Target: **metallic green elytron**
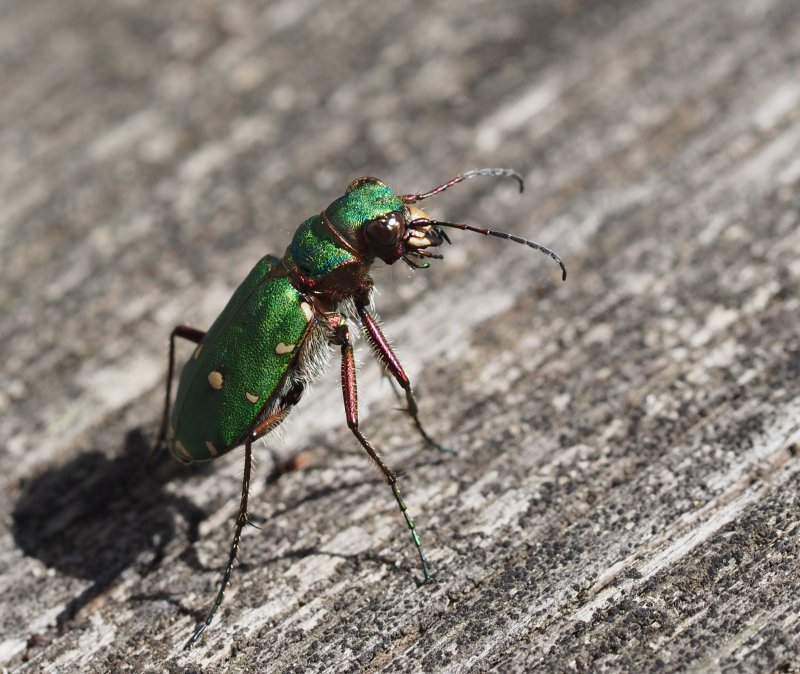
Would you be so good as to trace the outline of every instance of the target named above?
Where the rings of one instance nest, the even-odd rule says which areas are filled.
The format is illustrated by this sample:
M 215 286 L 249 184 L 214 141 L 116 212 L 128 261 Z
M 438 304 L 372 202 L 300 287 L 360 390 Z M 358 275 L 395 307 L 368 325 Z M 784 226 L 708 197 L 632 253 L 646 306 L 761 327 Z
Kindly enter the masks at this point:
M 522 191 L 522 177 L 509 169 L 478 169 L 462 174 L 426 193 L 398 195 L 377 178 L 365 177 L 353 181 L 343 195 L 318 214 L 301 223 L 282 259 L 270 255 L 260 259 L 207 332 L 179 324 L 171 333 L 165 409 L 156 446 L 167 446 L 178 460 L 188 463 L 209 461 L 243 444 L 246 448 L 241 501 L 228 561 L 216 599 L 205 621 L 197 628 L 186 646 L 192 646 L 211 622 L 222 601 L 237 554 L 242 529 L 246 522 L 253 442 L 276 428 L 300 400 L 304 390 L 324 369 L 333 346 L 341 350 L 343 399 L 348 426 L 385 478 L 404 517 L 421 562 L 425 582 L 432 578 L 416 527 L 397 487 L 397 477 L 359 430 L 355 365 L 348 321 L 359 322 L 379 361 L 404 391 L 408 413 L 425 442 L 440 449 L 421 424 L 409 380 L 370 309 L 373 284 L 369 271 L 377 258 L 390 265 L 401 259 L 414 268 L 428 268 L 426 260 L 443 257 L 428 250 L 450 241 L 443 228 L 455 228 L 514 241 L 546 253 L 559 263 L 566 280 L 566 267 L 560 258 L 547 248 L 517 236 L 494 230 L 434 220 L 413 205 L 467 179 L 480 175 L 514 177 Z M 171 415 L 170 402 L 177 336 L 198 344 L 184 367 Z

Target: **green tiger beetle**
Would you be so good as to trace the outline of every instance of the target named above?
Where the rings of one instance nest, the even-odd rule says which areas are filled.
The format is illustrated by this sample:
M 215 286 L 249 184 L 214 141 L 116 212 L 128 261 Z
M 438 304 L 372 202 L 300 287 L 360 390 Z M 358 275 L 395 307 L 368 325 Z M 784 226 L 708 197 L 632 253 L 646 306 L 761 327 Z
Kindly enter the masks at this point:
M 306 387 L 323 371 L 333 346 L 341 350 L 341 383 L 348 426 L 389 485 L 415 545 L 425 582 L 433 579 L 416 527 L 397 486 L 397 475 L 359 429 L 355 359 L 348 320 L 357 322 L 383 368 L 405 392 L 406 412 L 427 445 L 441 448 L 422 426 L 409 379 L 385 336 L 371 307 L 373 282 L 369 271 L 377 258 L 390 265 L 401 259 L 413 269 L 430 267 L 425 260 L 443 258 L 429 250 L 450 242 L 445 227 L 474 232 L 523 244 L 549 255 L 560 265 L 564 281 L 567 267 L 552 250 L 521 237 L 499 231 L 433 219 L 413 205 L 475 176 L 513 177 L 523 191 L 522 176 L 509 169 L 487 168 L 468 171 L 425 193 L 398 195 L 377 178 L 363 177 L 352 181 L 342 196 L 300 225 L 283 257 L 266 256 L 257 263 L 207 332 L 179 324 L 170 335 L 165 405 L 156 448 L 168 447 L 176 458 L 185 463 L 210 461 L 244 444 L 245 454 L 241 499 L 227 563 L 216 598 L 206 618 L 186 644 L 192 646 L 211 623 L 222 602 L 238 552 L 242 530 L 248 520 L 248 500 L 253 442 L 277 428 L 300 400 Z M 180 337 L 198 345 L 182 371 L 173 409 L 170 416 L 171 385 L 175 361 L 175 339 Z

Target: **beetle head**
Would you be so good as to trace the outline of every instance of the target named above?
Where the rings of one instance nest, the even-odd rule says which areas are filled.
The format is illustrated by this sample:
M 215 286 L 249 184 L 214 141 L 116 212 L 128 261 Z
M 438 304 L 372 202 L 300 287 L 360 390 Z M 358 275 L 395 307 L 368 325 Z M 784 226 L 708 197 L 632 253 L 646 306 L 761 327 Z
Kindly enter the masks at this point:
M 548 248 L 527 239 L 497 230 L 431 219 L 413 204 L 436 195 L 465 180 L 480 176 L 509 177 L 517 181 L 521 192 L 523 188 L 523 177 L 508 168 L 486 168 L 467 171 L 425 193 L 396 195 L 382 181 L 372 177 L 358 178 L 349 185 L 344 196 L 332 203 L 323 213 L 323 218 L 330 229 L 370 263 L 377 257 L 390 265 L 402 258 L 412 268 L 427 268 L 428 264 L 417 260 L 428 258 L 438 259 L 443 257 L 428 250 L 450 240 L 443 228 L 454 228 L 512 241 L 547 254 L 561 266 L 562 279 L 566 280 L 566 268 L 561 258 Z
M 369 177 L 361 177 L 350 183 L 344 196 L 332 203 L 323 214 L 329 225 L 333 229 L 364 256 L 371 260 L 378 258 L 390 265 L 402 258 L 413 266 L 423 266 L 409 260 L 407 256 L 422 257 L 440 257 L 425 251 L 429 247 L 438 246 L 447 239 L 424 212 L 405 203 L 402 196 L 396 195 L 380 179 Z
M 427 265 L 414 262 L 407 256 L 440 258 L 441 256 L 430 253 L 425 249 L 441 245 L 447 238 L 421 209 L 411 206 L 405 206 L 401 209 L 392 211 L 367 221 L 363 227 L 363 240 L 373 256 L 381 259 L 390 265 L 402 258 L 412 267 L 426 267 Z

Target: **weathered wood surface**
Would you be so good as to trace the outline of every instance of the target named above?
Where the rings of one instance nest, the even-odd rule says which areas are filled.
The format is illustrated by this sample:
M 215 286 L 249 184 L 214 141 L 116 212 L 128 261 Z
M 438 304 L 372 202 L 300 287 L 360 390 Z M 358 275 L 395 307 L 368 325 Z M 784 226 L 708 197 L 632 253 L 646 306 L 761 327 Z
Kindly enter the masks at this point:
M 800 667 L 800 388 L 800 6 L 795 0 L 414 2 L 117 2 L 7 0 L 0 11 L 0 280 L 2 546 L 0 550 L 0 659 L 9 671 L 44 672 L 795 671 Z M 262 448 L 252 507 L 262 529 L 247 529 L 233 587 L 216 622 L 192 653 L 180 648 L 209 605 L 227 550 L 241 474 L 240 452 L 198 470 L 164 462 L 148 475 L 143 464 L 160 412 L 166 334 L 178 321 L 206 327 L 240 279 L 262 253 L 282 251 L 299 220 L 323 207 L 356 175 L 375 174 L 404 191 L 426 189 L 459 171 L 479 165 L 512 165 L 527 176 L 526 193 L 489 181 L 464 185 L 431 204 L 435 215 L 508 229 L 552 246 L 567 259 L 571 277 L 562 285 L 552 261 L 511 244 L 461 234 L 429 272 L 379 269 L 377 309 L 418 387 L 423 415 L 436 435 L 461 450 L 452 458 L 423 449 L 361 346 L 361 407 L 366 431 L 405 475 L 401 482 L 439 581 L 418 589 L 418 563 L 389 493 L 345 428 L 336 368 L 300 405 L 287 436 Z M 306 451 L 311 465 L 274 479 L 270 448 L 283 457 Z

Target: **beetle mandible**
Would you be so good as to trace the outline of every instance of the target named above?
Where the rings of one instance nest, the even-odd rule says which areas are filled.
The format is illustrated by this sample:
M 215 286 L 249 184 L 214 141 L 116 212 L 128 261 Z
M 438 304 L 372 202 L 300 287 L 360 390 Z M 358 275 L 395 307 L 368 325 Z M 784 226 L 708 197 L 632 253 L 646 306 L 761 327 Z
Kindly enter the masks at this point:
M 227 563 L 216 598 L 204 622 L 195 630 L 186 647 L 193 645 L 210 624 L 221 603 L 233 569 L 247 515 L 252 444 L 276 428 L 298 403 L 306 387 L 322 372 L 332 346 L 341 350 L 341 381 L 347 425 L 387 482 L 409 529 L 420 560 L 425 583 L 432 578 L 416 527 L 397 486 L 397 476 L 359 429 L 355 362 L 348 320 L 359 323 L 378 360 L 404 391 L 407 413 L 427 445 L 439 447 L 421 424 L 410 381 L 370 309 L 373 285 L 369 270 L 377 258 L 390 265 L 401 259 L 412 268 L 428 268 L 427 260 L 443 257 L 428 250 L 451 242 L 444 228 L 453 228 L 514 241 L 545 253 L 559 263 L 565 281 L 567 270 L 562 260 L 550 249 L 518 236 L 494 230 L 432 219 L 414 205 L 461 182 L 477 176 L 511 177 L 523 188 L 522 176 L 509 169 L 487 168 L 468 171 L 425 193 L 398 195 L 377 178 L 363 177 L 352 181 L 342 196 L 300 225 L 283 257 L 266 256 L 257 263 L 207 332 L 178 324 L 170 335 L 168 368 L 164 412 L 155 447 L 168 447 L 176 458 L 185 463 L 209 461 L 244 443 L 245 455 L 241 499 Z M 175 340 L 179 337 L 198 344 L 182 371 L 173 409 L 170 416 L 171 387 L 175 357 Z

